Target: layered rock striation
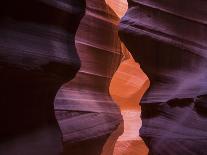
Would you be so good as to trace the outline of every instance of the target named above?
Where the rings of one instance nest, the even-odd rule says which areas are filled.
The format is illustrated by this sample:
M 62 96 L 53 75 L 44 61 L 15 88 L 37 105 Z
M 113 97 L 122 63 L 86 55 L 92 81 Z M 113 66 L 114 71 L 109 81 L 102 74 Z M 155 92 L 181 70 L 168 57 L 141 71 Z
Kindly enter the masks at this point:
M 1 143 L 0 154 L 12 154 L 16 153 L 25 154 L 46 155 L 44 154 L 56 155 L 60 153 L 61 147 L 60 131 L 55 118 L 53 102 L 56 94 L 62 84 L 72 79 L 80 67 L 80 60 L 75 47 L 75 34 L 81 19 L 85 11 L 85 0 L 56 1 L 42 0 L 33 0 L 29 1 L 23 0 L 9 0 L 1 3 L 0 8 L 0 82 L 0 104 L 1 108 L 0 119 L 2 125 L 0 131 Z M 8 145 L 4 146 L 6 140 Z
M 202 1 L 161 1 L 135 0 L 128 0 L 129 8 L 125 15 L 121 20 L 119 34 L 121 39 L 125 44 L 148 77 L 149 77 L 151 85 L 141 101 L 142 111 L 142 127 L 139 133 L 149 148 L 149 155 L 163 155 L 197 154 L 202 155 L 206 154 L 206 131 L 205 124 L 207 120 L 206 115 L 206 96 L 207 86 L 206 79 L 207 75 L 206 68 L 206 52 L 207 48 L 206 43 L 206 2 Z
M 121 60 L 122 56 L 122 50 L 120 41 L 118 35 L 118 26 L 119 19 L 109 6 L 107 6 L 104 0 L 86 0 L 86 13 L 79 26 L 76 37 L 76 43 L 77 51 L 81 61 L 81 67 L 74 79 L 63 86 L 59 91 L 56 97 L 55 104 L 55 112 L 62 134 L 64 150 L 64 154 L 84 154 L 84 155 L 112 154 L 114 145 L 119 135 L 122 133 L 123 129 L 122 124 L 123 122 L 119 107 L 112 99 L 109 94 L 109 86 L 111 79 Z M 116 133 L 113 132 L 117 129 Z M 104 146 L 106 142 L 107 146 Z

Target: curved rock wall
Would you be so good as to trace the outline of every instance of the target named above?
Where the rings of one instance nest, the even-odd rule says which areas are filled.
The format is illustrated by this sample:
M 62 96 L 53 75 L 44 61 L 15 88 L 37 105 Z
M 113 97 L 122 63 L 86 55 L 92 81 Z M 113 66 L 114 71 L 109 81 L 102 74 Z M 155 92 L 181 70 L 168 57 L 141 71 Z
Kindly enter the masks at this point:
M 61 149 L 61 145 L 60 132 L 54 114 L 54 109 L 53 102 L 56 94 L 61 85 L 73 78 L 80 67 L 80 60 L 75 47 L 75 34 L 81 19 L 85 11 L 85 1 L 81 0 L 58 1 L 40 0 L 9 0 L 1 3 L 0 8 L 0 97 L 0 107 L 1 105 L 0 120 L 2 124 L 0 131 L 0 154 L 9 155 L 14 154 L 29 155 L 46 155 L 44 154 L 56 155 L 60 153 Z
M 140 66 L 134 59 L 131 55 L 127 48 L 126 48 L 122 42 L 122 50 L 123 56 L 122 61 L 119 66 L 112 79 L 109 87 L 110 93 L 113 99 L 120 107 L 124 122 L 124 133 L 121 135 L 116 143 L 114 153 L 116 155 L 124 154 L 127 155 L 146 155 L 148 152 L 148 150 L 142 139 L 140 137 L 138 131 L 141 126 L 141 120 L 140 116 L 141 110 L 139 104 L 141 98 L 146 90 L 149 86 L 149 81 L 147 77 L 140 67 Z M 107 4 L 112 8 L 119 17 L 123 17 L 126 12 L 128 7 L 127 1 L 123 0 L 116 1 L 112 0 L 106 0 Z
M 81 22 L 76 35 L 76 46 L 81 62 L 81 67 L 75 78 L 61 88 L 56 97 L 55 104 L 55 113 L 63 136 L 64 150 L 65 154 L 86 154 L 93 155 L 101 153 L 104 145 L 111 133 L 115 131 L 122 122 L 122 119 L 119 107 L 113 101 L 110 96 L 108 90 L 111 79 L 120 62 L 122 57 L 120 40 L 119 40 L 117 27 L 119 19 L 115 13 L 106 4 L 104 0 L 86 0 L 86 13 Z M 112 149 L 116 140 L 123 130 L 120 129 L 111 142 L 109 147 Z M 113 152 L 113 150 L 108 149 L 107 151 Z
M 207 88 L 206 79 L 207 75 L 206 70 L 206 53 L 207 49 L 206 42 L 206 7 L 206 1 L 160 1 L 138 0 L 128 0 L 129 8 L 127 12 L 121 21 L 119 34 L 121 39 L 125 44 L 148 77 L 151 82 L 150 88 L 144 96 L 141 102 L 142 110 L 142 126 L 140 131 L 140 135 L 144 140 L 149 149 L 149 155 L 164 155 L 197 154 L 202 155 L 206 154 L 206 131 L 205 124 L 207 120 L 206 115 L 206 94 Z
M 63 154 L 86 154 L 93 155 L 98 154 L 107 155 L 112 154 L 116 140 L 123 130 L 123 123 L 121 111 L 125 121 L 125 127 L 130 127 L 129 119 L 125 119 L 129 114 L 128 110 L 139 112 L 137 103 L 149 85 L 149 81 L 133 58 L 140 63 L 141 67 L 150 79 L 151 85 L 141 102 L 142 110 L 142 126 L 140 133 L 149 149 L 149 155 L 169 155 L 192 154 L 205 155 L 207 151 L 206 130 L 206 84 L 206 39 L 206 17 L 207 3 L 201 0 L 181 1 L 170 1 L 128 0 L 129 8 L 120 23 L 119 34 L 121 39 L 125 44 L 128 50 L 122 44 L 119 39 L 117 26 L 120 18 L 126 9 L 126 1 L 120 2 L 108 0 L 71 0 L 67 1 L 47 0 L 8 0 L 0 5 L 0 86 L 0 102 L 1 108 L 0 119 L 3 126 L 0 130 L 1 143 L 0 148 L 0 154 L 9 155 L 19 153 L 27 155 L 60 154 L 62 148 L 60 139 L 62 135 L 63 149 Z M 123 153 L 132 154 L 147 153 L 137 147 L 143 146 L 134 141 L 138 134 L 131 136 L 121 136 L 125 143 L 118 143 L 121 149 L 113 154 L 119 154 Z M 55 117 L 53 104 L 55 94 Z M 109 85 L 113 100 L 109 95 Z M 135 148 L 130 151 L 131 145 Z M 85 16 L 80 23 L 85 11 Z M 128 49 L 133 55 L 129 55 Z M 9 139 L 13 139 L 6 143 Z

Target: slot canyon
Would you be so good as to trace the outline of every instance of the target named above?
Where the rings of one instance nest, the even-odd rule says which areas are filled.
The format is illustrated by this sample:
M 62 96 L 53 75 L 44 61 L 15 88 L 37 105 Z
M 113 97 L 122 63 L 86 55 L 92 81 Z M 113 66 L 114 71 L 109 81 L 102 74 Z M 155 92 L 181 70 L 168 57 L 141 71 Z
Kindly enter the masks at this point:
M 206 127 L 207 120 L 207 76 L 206 70 L 207 60 L 207 2 L 203 0 L 178 1 L 162 0 L 158 1 L 144 0 L 14 0 L 6 0 L 0 6 L 0 101 L 1 109 L 0 118 L 1 122 L 0 135 L 0 155 L 207 155 L 207 147 Z

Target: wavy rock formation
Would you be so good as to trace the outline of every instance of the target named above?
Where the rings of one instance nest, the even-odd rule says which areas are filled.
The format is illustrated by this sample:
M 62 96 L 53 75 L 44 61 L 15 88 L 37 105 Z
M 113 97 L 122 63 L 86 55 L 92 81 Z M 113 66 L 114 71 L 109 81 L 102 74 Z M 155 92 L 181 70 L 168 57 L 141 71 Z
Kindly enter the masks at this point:
M 109 90 L 111 95 L 113 99 L 120 107 L 124 122 L 124 133 L 121 135 L 116 143 L 114 153 L 116 155 L 124 154 L 125 155 L 146 155 L 148 152 L 148 150 L 142 139 L 140 137 L 138 131 L 141 126 L 141 120 L 140 116 L 141 110 L 139 104 L 141 98 L 146 90 L 149 86 L 149 81 L 147 77 L 140 67 L 135 61 L 126 47 L 122 43 L 122 49 L 123 57 L 121 62 L 111 81 Z M 116 0 L 118 1 L 110 0 L 106 0 L 107 4 L 111 7 L 120 18 L 126 13 L 128 6 L 127 0 Z
M 0 4 L 0 74 L 0 104 L 1 108 L 0 119 L 2 125 L 0 129 L 1 144 L 0 145 L 0 154 L 9 155 L 19 154 L 24 155 L 56 155 L 60 153 L 61 149 L 61 145 L 60 132 L 54 114 L 53 102 L 56 94 L 61 85 L 73 78 L 80 67 L 80 60 L 76 52 L 75 43 L 75 35 L 77 28 L 85 10 L 85 2 L 82 0 L 57 1 L 43 0 L 8 0 Z
M 120 40 L 119 40 L 117 27 L 119 20 L 117 16 L 106 4 L 104 0 L 86 0 L 86 13 L 81 22 L 76 35 L 76 43 L 78 54 L 80 57 L 81 63 L 81 67 L 75 78 L 61 88 L 56 97 L 55 104 L 55 112 L 62 134 L 64 149 L 64 154 L 83 154 L 85 155 L 112 154 L 114 145 L 118 137 L 122 132 L 122 118 L 119 107 L 112 100 L 108 91 L 111 79 L 120 62 L 122 57 Z M 108 146 L 104 146 L 105 142 Z M 114 133 L 117 128 L 118 130 Z
M 206 129 L 204 124 L 207 122 L 206 97 L 207 86 L 206 79 L 207 75 L 206 68 L 207 37 L 206 33 L 207 27 L 206 23 L 207 3 L 204 1 L 168 1 L 128 0 L 129 6 L 128 11 L 122 19 L 120 25 L 120 30 L 119 34 L 121 39 L 125 44 L 148 77 L 151 82 L 150 88 L 144 96 L 141 102 L 142 110 L 142 127 L 139 133 L 149 148 L 149 155 L 174 155 L 187 154 L 205 155 L 207 151 Z

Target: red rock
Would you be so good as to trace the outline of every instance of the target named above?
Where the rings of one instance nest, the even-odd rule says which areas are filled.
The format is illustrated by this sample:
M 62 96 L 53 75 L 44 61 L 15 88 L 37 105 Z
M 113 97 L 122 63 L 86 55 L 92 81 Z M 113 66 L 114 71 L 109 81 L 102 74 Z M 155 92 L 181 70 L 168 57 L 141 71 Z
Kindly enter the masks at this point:
M 86 0 L 86 13 L 79 26 L 76 36 L 76 46 L 81 62 L 81 67 L 75 78 L 61 88 L 56 97 L 55 104 L 56 117 L 60 126 L 62 133 L 65 154 L 86 154 L 93 155 L 101 153 L 104 145 L 111 133 L 115 131 L 123 120 L 119 108 L 109 95 L 109 86 L 111 79 L 119 64 L 122 57 L 120 41 L 118 35 L 118 27 L 117 27 L 119 19 L 115 13 L 108 7 L 104 1 L 96 0 Z M 122 131 L 119 131 L 112 139 L 111 143 L 114 143 Z M 111 152 L 113 152 L 113 146 Z

